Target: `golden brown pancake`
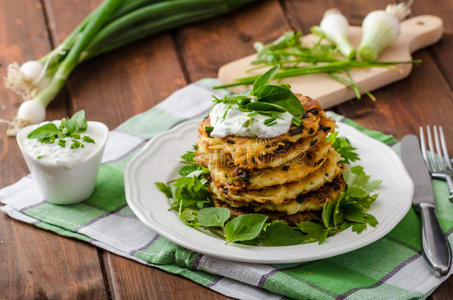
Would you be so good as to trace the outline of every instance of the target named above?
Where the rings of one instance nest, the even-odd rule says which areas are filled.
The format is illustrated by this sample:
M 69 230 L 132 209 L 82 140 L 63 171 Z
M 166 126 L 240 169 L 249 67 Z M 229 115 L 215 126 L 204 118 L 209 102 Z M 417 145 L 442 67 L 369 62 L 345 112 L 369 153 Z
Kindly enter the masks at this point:
M 280 205 L 284 203 L 289 199 L 294 199 L 301 194 L 304 194 L 317 189 L 326 183 L 331 181 L 338 175 L 342 173 L 341 157 L 336 151 L 330 151 L 326 161 L 319 170 L 297 181 L 286 184 L 274 186 L 256 190 L 230 190 L 224 187 L 217 187 L 212 181 L 209 189 L 221 200 L 229 199 L 228 200 L 248 202 L 257 202 L 262 203 L 271 202 L 276 205 Z
M 317 211 L 321 211 L 325 203 L 335 201 L 345 189 L 346 185 L 341 175 L 338 175 L 333 181 L 322 186 L 320 189 L 301 195 L 296 199 L 282 205 L 273 205 L 273 203 L 250 205 L 250 203 L 240 202 L 225 202 L 218 199 L 213 200 L 215 206 L 229 208 L 232 216 L 236 216 L 248 213 L 259 213 L 268 215 L 271 220 L 277 220 L 282 219 L 292 223 L 296 224 L 302 221 L 314 219 Z
M 288 200 L 281 204 L 277 205 L 270 201 L 265 203 L 237 201 L 232 201 L 228 199 L 221 200 L 217 199 L 218 201 L 222 201 L 234 208 L 247 208 L 255 212 L 268 211 L 284 213 L 289 215 L 304 212 L 321 210 L 323 207 L 325 202 L 335 201 L 345 189 L 346 185 L 341 175 L 338 175 L 333 181 L 325 184 L 318 189 L 300 195 L 295 199 Z
M 328 133 L 324 131 L 319 131 L 313 136 L 295 143 L 289 143 L 286 147 L 272 153 L 265 154 L 257 157 L 251 157 L 246 154 L 245 159 L 237 165 L 231 155 L 219 150 L 211 151 L 206 148 L 204 144 L 198 144 L 195 161 L 200 164 L 206 167 L 213 164 L 227 166 L 234 166 L 246 169 L 262 169 L 272 167 L 272 168 L 281 166 L 310 150 L 314 146 L 319 142 L 324 141 Z M 246 158 L 247 155 L 250 158 Z
M 268 168 L 251 170 L 232 166 L 223 166 L 219 164 L 208 163 L 208 167 L 213 181 L 216 186 L 223 186 L 230 190 L 251 189 L 259 189 L 270 186 L 283 184 L 299 180 L 308 175 L 318 170 L 322 165 L 326 159 L 329 151 L 333 149 L 331 143 L 324 141 L 301 155 L 281 166 L 273 168 Z

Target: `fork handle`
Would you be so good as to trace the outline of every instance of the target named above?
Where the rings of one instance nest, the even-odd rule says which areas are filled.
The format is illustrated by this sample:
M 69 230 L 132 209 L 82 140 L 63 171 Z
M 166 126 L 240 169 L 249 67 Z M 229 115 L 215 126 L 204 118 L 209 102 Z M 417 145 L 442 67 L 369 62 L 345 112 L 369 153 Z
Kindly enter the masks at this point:
M 446 181 L 448 185 L 449 191 L 449 195 L 450 193 L 449 198 L 450 202 L 452 202 L 453 204 L 453 181 L 451 177 L 452 176 L 446 175 Z
M 451 266 L 452 256 L 449 242 L 448 241 L 439 224 L 435 214 L 435 206 L 428 203 L 423 203 L 419 204 L 422 223 L 422 244 L 425 257 L 431 267 L 437 275 L 442 276 L 448 274 Z

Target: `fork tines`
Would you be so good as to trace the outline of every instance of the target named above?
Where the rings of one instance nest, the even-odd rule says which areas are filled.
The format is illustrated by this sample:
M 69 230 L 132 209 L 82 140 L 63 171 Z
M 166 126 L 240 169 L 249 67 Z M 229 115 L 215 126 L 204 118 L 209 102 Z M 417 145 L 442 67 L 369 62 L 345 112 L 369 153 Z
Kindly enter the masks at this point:
M 426 149 L 426 141 L 424 133 L 423 127 L 420 127 L 420 141 L 422 153 L 424 159 L 431 173 L 435 173 L 452 172 L 453 170 L 445 139 L 443 130 L 442 126 L 433 125 L 433 135 L 431 131 L 429 124 L 426 128 L 428 141 L 428 145 L 429 149 Z M 434 134 L 434 144 L 432 135 L 433 136 Z

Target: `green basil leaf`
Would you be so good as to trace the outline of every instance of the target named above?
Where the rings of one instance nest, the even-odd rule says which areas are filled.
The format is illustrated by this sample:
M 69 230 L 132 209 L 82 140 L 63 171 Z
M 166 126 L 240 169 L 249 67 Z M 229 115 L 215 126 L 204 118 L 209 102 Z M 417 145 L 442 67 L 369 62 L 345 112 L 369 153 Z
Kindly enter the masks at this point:
M 245 105 L 245 108 L 251 110 L 261 112 L 286 112 L 286 109 L 283 107 L 273 103 L 257 102 L 252 102 Z
M 280 101 L 286 100 L 291 96 L 292 92 L 286 88 L 278 86 L 272 85 L 266 85 L 268 86 L 263 86 L 257 89 L 257 90 L 254 95 L 257 97 L 259 101 L 263 101 L 270 102 L 270 103 Z
M 252 94 L 255 95 L 255 92 L 261 87 L 268 85 L 272 79 L 279 68 L 279 65 L 276 65 L 260 76 L 256 79 L 253 85 Z
M 192 209 L 184 209 L 180 214 L 179 216 L 184 222 L 185 223 L 190 226 L 193 226 L 193 223 L 196 221 L 197 217 L 197 211 Z
M 225 236 L 227 243 L 232 242 L 252 240 L 259 235 L 268 217 L 264 215 L 260 214 L 247 214 L 237 217 L 230 221 L 225 225 Z
M 44 139 L 52 137 L 56 137 L 58 135 L 59 131 L 57 127 L 54 123 L 47 123 L 37 128 L 30 132 L 27 136 L 27 138 L 32 139 Z
M 173 198 L 173 195 L 170 187 L 164 183 L 160 182 L 156 182 L 154 183 L 159 190 L 160 191 L 165 194 L 166 197 L 169 198 Z
M 229 219 L 230 215 L 230 210 L 226 208 L 220 207 L 207 207 L 209 208 L 204 208 L 198 211 L 198 221 L 202 226 L 211 227 L 223 227 L 226 221 Z
M 263 235 L 261 240 L 261 244 L 267 246 L 284 246 L 300 244 L 304 239 L 304 235 L 300 232 L 295 230 L 289 226 L 281 222 L 272 222 L 266 229 Z
M 76 112 L 70 119 L 66 121 L 65 126 L 70 132 L 76 132 L 78 133 L 85 132 L 87 128 L 87 121 L 85 118 L 85 111 L 83 110 L 79 110 L 81 111 Z

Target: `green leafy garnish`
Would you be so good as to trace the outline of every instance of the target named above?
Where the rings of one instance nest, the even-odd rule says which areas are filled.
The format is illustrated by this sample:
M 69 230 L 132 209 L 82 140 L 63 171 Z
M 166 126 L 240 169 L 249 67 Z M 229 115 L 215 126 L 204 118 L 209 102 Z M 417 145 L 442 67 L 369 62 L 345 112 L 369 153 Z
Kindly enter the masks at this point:
M 347 138 L 343 137 L 338 137 L 338 132 L 335 132 L 331 134 L 327 137 L 327 141 L 331 142 L 335 149 L 341 156 L 343 158 L 343 162 L 347 164 L 359 160 L 359 155 L 355 152 L 357 149 L 351 145 L 350 141 Z
M 86 131 L 87 127 L 87 121 L 85 118 L 85 111 L 83 110 L 79 110 L 81 111 L 76 112 L 70 119 L 65 122 L 65 127 L 69 132 L 74 133 L 82 133 Z
M 60 146 L 64 148 L 66 144 L 66 140 L 62 139 L 59 139 L 58 144 Z
M 264 121 L 265 125 L 271 126 L 276 124 L 282 113 L 289 113 L 294 116 L 293 123 L 300 126 L 302 122 L 301 118 L 304 113 L 304 109 L 301 103 L 298 99 L 292 92 L 289 85 L 283 84 L 271 85 L 270 83 L 279 68 L 278 64 L 256 79 L 251 90 L 239 95 L 227 95 L 221 98 L 214 97 L 215 104 L 222 103 L 228 106 L 224 117 L 230 108 L 236 108 L 243 112 L 248 112 L 249 119 L 243 123 L 243 127 L 252 127 L 254 118 L 252 118 L 258 114 L 270 117 Z
M 160 182 L 155 182 L 156 187 L 163 193 L 165 194 L 167 198 L 173 198 L 173 195 L 170 187 L 164 183 Z
M 59 128 L 53 123 L 47 123 L 35 129 L 28 134 L 27 138 L 32 139 L 38 139 L 38 141 L 44 144 L 53 144 L 57 138 L 58 140 L 58 145 L 64 148 L 66 145 L 66 140 L 63 138 L 72 138 L 71 149 L 83 148 L 84 144 L 77 140 L 81 139 L 81 134 L 87 130 L 87 121 L 85 118 L 85 114 L 84 109 L 76 113 L 69 119 L 62 119 Z M 85 134 L 81 140 L 85 143 L 95 143 L 94 139 L 86 135 Z
M 249 241 L 257 237 L 261 232 L 266 221 L 268 217 L 264 215 L 260 214 L 245 214 L 235 218 L 229 222 L 225 226 L 225 238 L 227 242 Z
M 28 134 L 27 138 L 32 139 L 38 139 L 41 143 L 45 143 L 53 138 L 53 142 L 58 135 L 59 131 L 59 130 L 55 124 L 53 123 L 47 123 L 35 129 Z
M 204 208 L 199 210 L 198 213 L 198 221 L 200 225 L 207 227 L 223 227 L 225 223 L 230 217 L 230 210 L 226 208 L 218 207 L 207 207 L 209 208 Z
M 370 194 L 380 186 L 381 180 L 376 180 L 370 181 L 370 177 L 366 174 L 361 166 L 356 166 L 344 171 L 343 177 L 347 185 L 346 190 L 340 194 L 340 196 L 336 201 L 325 203 L 322 212 L 322 222 L 305 221 L 298 224 L 299 229 L 306 234 L 309 241 L 317 241 L 321 243 L 325 241 L 327 237 L 352 226 L 352 231 L 359 233 L 366 229 L 367 225 L 374 227 L 378 224 L 377 219 L 366 211 L 370 209 L 372 203 L 376 200 L 378 194 Z
M 83 136 L 83 142 L 90 143 L 95 143 L 94 139 L 93 139 L 88 136 Z
M 265 230 L 260 240 L 260 243 L 265 246 L 283 246 L 294 245 L 299 244 L 303 242 L 305 238 L 303 234 L 299 231 L 287 225 L 280 221 L 277 221 L 270 224 Z
M 73 139 L 70 147 L 72 149 L 83 148 L 84 146 L 80 141 Z

